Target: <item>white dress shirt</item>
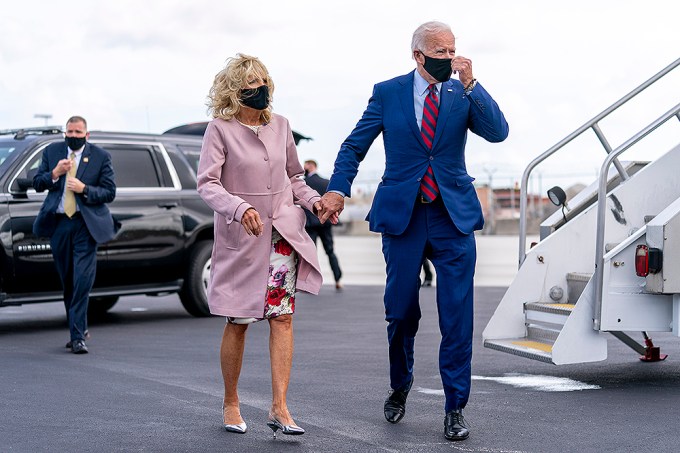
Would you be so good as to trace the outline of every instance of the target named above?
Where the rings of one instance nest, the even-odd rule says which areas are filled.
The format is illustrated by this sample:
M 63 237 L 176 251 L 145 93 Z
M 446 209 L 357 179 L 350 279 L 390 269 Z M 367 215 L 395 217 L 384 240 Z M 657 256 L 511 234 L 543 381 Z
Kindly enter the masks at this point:
M 67 158 L 70 158 L 71 151 L 75 153 L 74 161 L 76 169 L 76 173 L 80 162 L 83 150 L 84 150 L 85 145 L 79 149 L 74 151 L 68 148 Z M 64 210 L 65 190 L 66 186 L 64 184 L 64 190 L 62 194 L 60 202 L 56 212 L 64 215 Z M 79 210 L 78 204 L 76 202 L 76 212 L 80 211 Z M 58 179 L 53 181 L 53 183 L 57 183 Z

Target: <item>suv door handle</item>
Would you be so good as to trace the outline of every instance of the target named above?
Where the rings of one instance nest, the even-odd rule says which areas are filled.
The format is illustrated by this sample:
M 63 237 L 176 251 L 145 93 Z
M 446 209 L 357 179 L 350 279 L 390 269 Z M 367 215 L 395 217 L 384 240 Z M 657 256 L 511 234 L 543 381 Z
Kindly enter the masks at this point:
M 168 209 L 168 210 L 179 206 L 177 202 L 168 202 L 166 203 L 159 203 L 157 206 L 159 207 Z

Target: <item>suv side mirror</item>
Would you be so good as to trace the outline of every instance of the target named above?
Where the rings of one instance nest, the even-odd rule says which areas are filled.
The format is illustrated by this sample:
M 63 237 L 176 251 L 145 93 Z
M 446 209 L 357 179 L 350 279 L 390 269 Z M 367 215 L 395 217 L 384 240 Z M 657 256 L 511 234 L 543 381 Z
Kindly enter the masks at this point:
M 33 188 L 33 180 L 29 178 L 17 178 L 16 182 L 17 182 L 18 186 L 21 191 L 25 192 L 29 189 Z

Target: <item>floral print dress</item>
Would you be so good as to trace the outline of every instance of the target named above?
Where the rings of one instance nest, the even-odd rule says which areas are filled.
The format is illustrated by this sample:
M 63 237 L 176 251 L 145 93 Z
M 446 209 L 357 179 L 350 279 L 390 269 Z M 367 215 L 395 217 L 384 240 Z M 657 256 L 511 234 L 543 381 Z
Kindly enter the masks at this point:
M 294 313 L 295 305 L 296 278 L 297 270 L 297 254 L 293 248 L 280 234 L 277 230 L 273 228 L 270 255 L 269 276 L 267 286 L 267 290 L 263 306 L 263 316 L 259 318 L 252 317 L 248 318 L 227 317 L 227 322 L 237 324 L 246 324 L 283 315 Z

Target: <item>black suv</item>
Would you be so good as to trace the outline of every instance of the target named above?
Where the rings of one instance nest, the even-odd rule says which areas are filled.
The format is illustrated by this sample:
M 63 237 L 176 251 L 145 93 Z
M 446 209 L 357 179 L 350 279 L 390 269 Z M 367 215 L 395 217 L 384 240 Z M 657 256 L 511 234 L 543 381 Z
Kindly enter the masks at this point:
M 114 218 L 122 225 L 114 239 L 98 247 L 97 274 L 90 301 L 90 313 L 104 313 L 114 305 L 120 296 L 137 294 L 160 295 L 177 292 L 185 309 L 194 316 L 208 316 L 207 292 L 213 236 L 213 211 L 202 201 L 196 190 L 196 173 L 201 145 L 201 135 L 182 135 L 175 133 L 157 135 L 92 131 L 89 141 L 105 149 L 111 154 L 117 188 L 116 198 L 109 206 Z M 61 287 L 51 254 L 49 238 L 34 237 L 31 227 L 47 193 L 36 193 L 32 188 L 32 180 L 39 166 L 43 149 L 51 143 L 64 140 L 62 130 L 57 127 L 44 127 L 0 132 L 0 306 L 62 300 Z

